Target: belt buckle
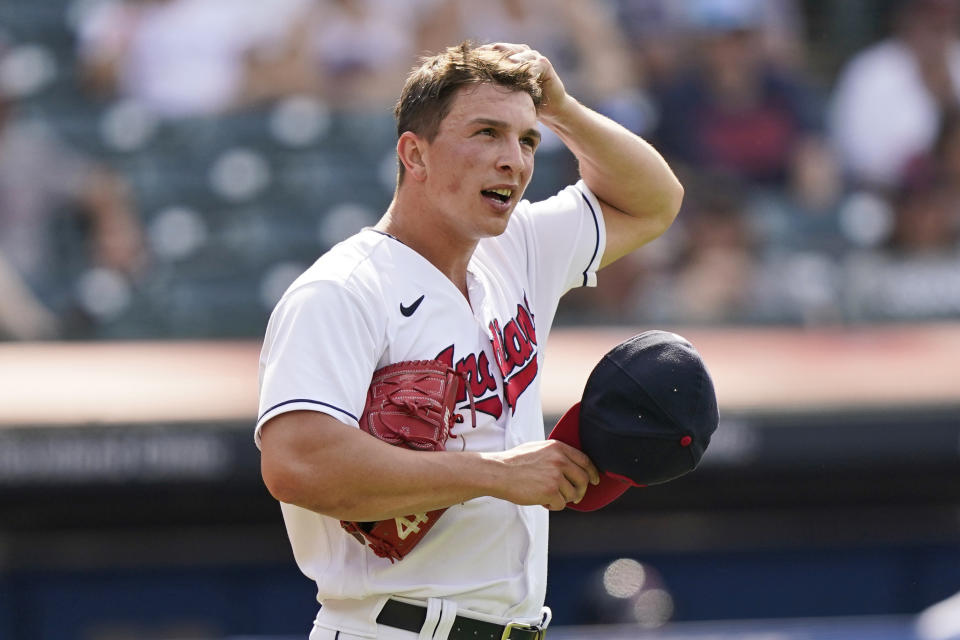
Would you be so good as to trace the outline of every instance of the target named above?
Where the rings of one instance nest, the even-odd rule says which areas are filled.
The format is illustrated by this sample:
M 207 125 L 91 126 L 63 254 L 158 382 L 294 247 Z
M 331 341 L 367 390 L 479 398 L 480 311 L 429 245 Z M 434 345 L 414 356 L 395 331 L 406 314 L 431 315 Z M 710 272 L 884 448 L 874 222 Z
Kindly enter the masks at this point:
M 500 640 L 510 640 L 512 630 L 514 629 L 532 632 L 536 632 L 537 634 L 536 638 L 541 638 L 540 632 L 544 629 L 538 625 L 530 625 L 518 622 L 510 622 L 505 625 L 503 633 Z
M 518 622 L 509 622 L 504 626 L 504 630 L 500 640 L 510 640 L 511 633 L 514 629 L 536 633 L 535 637 L 539 640 L 544 638 L 544 633 L 548 626 L 552 618 L 552 612 L 550 608 L 545 606 L 541 611 L 541 618 L 540 622 L 534 625 Z

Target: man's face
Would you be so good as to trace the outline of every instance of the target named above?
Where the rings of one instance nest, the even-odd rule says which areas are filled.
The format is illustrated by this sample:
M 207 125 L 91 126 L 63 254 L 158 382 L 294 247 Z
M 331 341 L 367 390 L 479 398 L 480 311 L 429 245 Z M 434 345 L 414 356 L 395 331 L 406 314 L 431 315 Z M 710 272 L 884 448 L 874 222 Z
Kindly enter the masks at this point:
M 501 234 L 506 228 L 510 216 L 531 178 L 534 165 L 534 152 L 541 136 L 536 128 L 536 111 L 531 97 L 523 92 L 509 90 L 495 85 L 483 84 L 461 89 L 453 100 L 450 111 L 440 124 L 436 138 L 425 146 L 424 157 L 427 173 L 425 186 L 431 203 L 443 221 L 449 224 L 448 231 L 463 239 L 476 240 Z

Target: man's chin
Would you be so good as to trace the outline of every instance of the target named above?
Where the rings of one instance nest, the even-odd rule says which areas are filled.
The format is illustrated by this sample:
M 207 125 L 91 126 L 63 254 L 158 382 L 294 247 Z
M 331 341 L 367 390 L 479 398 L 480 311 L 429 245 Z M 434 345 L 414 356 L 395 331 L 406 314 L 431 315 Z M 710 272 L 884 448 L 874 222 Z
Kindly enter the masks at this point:
M 485 237 L 494 237 L 502 235 L 507 229 L 514 208 L 511 208 L 495 218 L 489 220 L 484 229 L 485 233 L 484 234 Z

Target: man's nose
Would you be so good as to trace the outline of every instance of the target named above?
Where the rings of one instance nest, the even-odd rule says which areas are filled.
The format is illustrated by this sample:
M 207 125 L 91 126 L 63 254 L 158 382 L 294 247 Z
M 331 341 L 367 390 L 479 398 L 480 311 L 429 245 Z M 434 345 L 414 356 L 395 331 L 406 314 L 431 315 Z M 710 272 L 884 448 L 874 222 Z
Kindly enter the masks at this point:
M 509 142 L 504 144 L 498 162 L 498 166 L 501 171 L 514 173 L 523 170 L 526 163 L 521 146 L 519 142 Z

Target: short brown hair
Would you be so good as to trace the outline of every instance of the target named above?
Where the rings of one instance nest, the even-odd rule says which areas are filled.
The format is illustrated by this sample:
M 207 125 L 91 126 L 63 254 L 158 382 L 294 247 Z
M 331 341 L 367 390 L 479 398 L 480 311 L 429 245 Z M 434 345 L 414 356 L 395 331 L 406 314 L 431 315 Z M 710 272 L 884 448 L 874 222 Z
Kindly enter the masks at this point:
M 479 49 L 471 41 L 465 41 L 456 46 L 449 47 L 442 53 L 422 59 L 420 65 L 414 68 L 408 77 L 394 111 L 397 122 L 397 137 L 409 130 L 431 142 L 438 133 L 440 124 L 449 112 L 453 99 L 460 88 L 470 85 L 495 84 L 510 90 L 527 93 L 532 99 L 535 107 L 539 108 L 542 96 L 541 87 L 526 64 L 517 65 L 506 60 L 508 54 L 490 49 Z M 399 181 L 403 178 L 405 165 L 399 162 Z

